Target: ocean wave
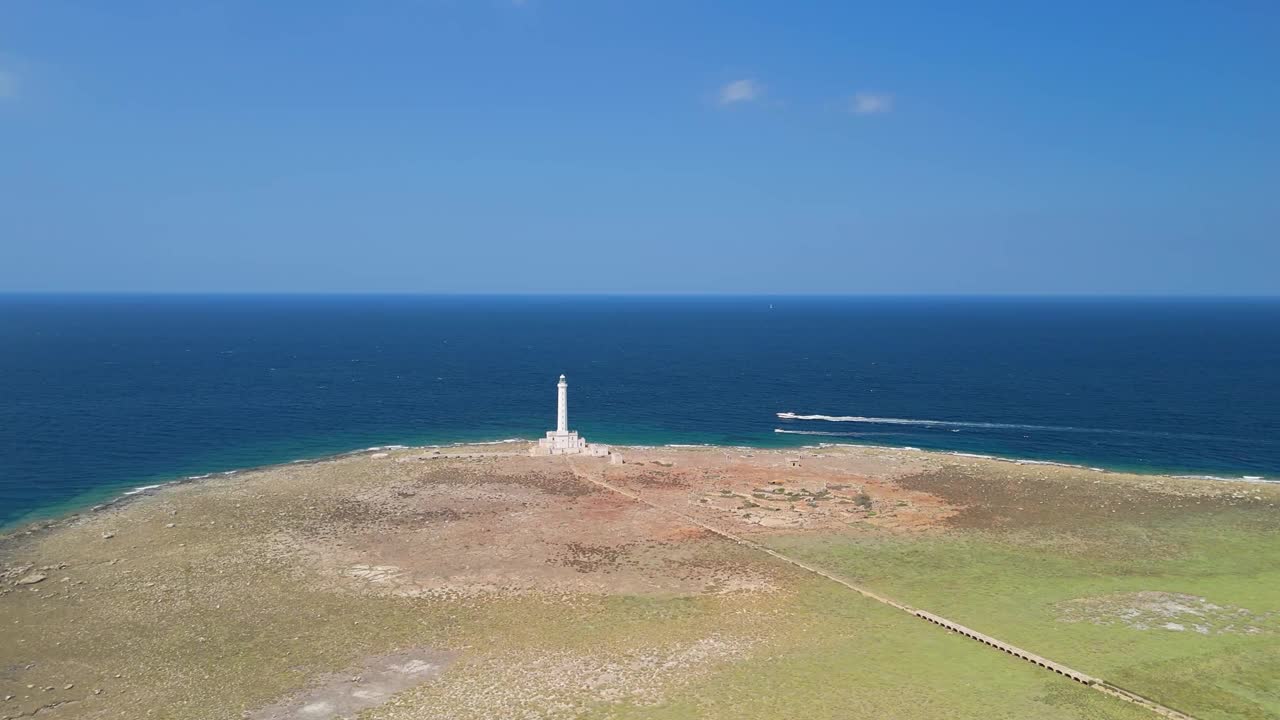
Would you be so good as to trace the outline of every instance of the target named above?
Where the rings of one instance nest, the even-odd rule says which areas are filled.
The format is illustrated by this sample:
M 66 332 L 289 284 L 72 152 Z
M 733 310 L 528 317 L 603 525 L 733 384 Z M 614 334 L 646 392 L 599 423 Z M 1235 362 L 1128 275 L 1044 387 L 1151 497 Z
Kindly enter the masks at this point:
M 959 457 L 1007 462 L 1022 465 L 1041 465 L 1092 470 L 1102 472 L 1109 472 L 1101 468 L 1087 467 L 1082 465 L 1057 461 L 999 456 L 987 454 L 954 451 L 944 453 L 955 457 Z
M 156 484 L 141 486 L 135 488 L 124 492 L 121 496 L 130 496 L 144 493 L 153 490 L 161 488 L 172 483 L 159 483 L 161 484 Z
M 467 446 L 496 445 L 514 443 L 523 443 L 534 442 L 526 438 L 507 438 L 507 439 L 484 441 L 462 441 L 438 444 L 428 444 L 415 446 L 420 449 L 437 449 L 454 448 Z M 409 446 L 399 445 L 384 446 L 380 449 L 407 449 Z
M 1239 438 L 1190 433 L 1185 433 L 1109 428 L 1103 428 L 975 421 L 963 421 L 859 416 L 836 416 L 816 414 L 800 414 L 792 412 L 777 412 L 776 417 L 786 420 L 815 421 L 943 428 L 965 428 L 999 430 L 1029 430 L 1033 431 L 1108 434 L 1148 437 L 1212 440 L 1244 440 Z M 1265 442 L 1260 440 L 1250 440 L 1250 442 Z
M 1058 466 L 1083 468 L 1083 465 L 1065 463 L 1053 461 L 1019 458 L 1012 458 L 1011 460 L 1019 464 L 1036 465 L 1053 465 Z
M 1280 483 L 1280 478 L 1269 478 L 1262 476 L 1256 476 L 1252 475 L 1235 477 L 1229 477 L 1210 475 L 1182 474 L 1184 475 L 1173 475 L 1172 477 L 1184 479 L 1192 479 L 1239 482 L 1258 483 L 1273 484 Z

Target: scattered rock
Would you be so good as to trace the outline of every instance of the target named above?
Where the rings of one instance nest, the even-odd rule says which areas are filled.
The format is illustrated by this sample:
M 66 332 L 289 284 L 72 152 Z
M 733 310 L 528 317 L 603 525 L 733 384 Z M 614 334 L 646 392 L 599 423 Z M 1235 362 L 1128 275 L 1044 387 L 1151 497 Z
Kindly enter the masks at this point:
M 296 718 L 305 718 L 317 720 L 336 720 L 357 715 L 364 709 L 381 705 L 396 693 L 432 680 L 453 660 L 453 653 L 421 648 L 388 655 L 366 658 L 358 674 L 336 673 L 321 677 L 312 689 L 282 699 L 272 705 L 246 713 L 244 717 L 254 720 L 292 720 Z
M 38 572 L 36 573 L 32 573 L 25 576 L 16 581 L 16 584 L 21 585 L 32 585 L 40 582 L 46 579 L 47 575 Z
M 1140 591 L 1074 599 L 1056 604 L 1060 620 L 1066 622 L 1088 622 L 1098 625 L 1122 625 L 1134 630 L 1160 629 L 1177 632 L 1187 631 L 1189 625 L 1199 635 L 1208 635 L 1250 633 L 1252 628 L 1267 622 L 1276 613 L 1256 613 L 1247 609 L 1216 604 L 1203 597 L 1186 594 L 1155 591 Z
M 801 526 L 800 518 L 780 516 L 767 516 L 759 519 L 758 524 L 763 527 L 772 528 L 787 528 Z
M 8 579 L 22 576 L 32 571 L 36 567 L 32 564 L 25 564 L 9 568 L 2 573 L 0 573 L 0 578 Z
M 115 533 L 111 531 L 107 531 L 102 533 L 102 539 L 110 539 L 115 537 Z

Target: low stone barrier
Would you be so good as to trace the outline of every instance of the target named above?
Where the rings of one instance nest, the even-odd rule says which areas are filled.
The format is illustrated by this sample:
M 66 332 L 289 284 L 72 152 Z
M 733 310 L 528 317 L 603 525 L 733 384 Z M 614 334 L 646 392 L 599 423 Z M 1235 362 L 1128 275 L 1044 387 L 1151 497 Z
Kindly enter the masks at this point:
M 995 648 L 1086 685 L 1096 685 L 1100 680 L 986 635 L 944 618 L 922 610 L 914 610 L 913 614 L 928 621 Z

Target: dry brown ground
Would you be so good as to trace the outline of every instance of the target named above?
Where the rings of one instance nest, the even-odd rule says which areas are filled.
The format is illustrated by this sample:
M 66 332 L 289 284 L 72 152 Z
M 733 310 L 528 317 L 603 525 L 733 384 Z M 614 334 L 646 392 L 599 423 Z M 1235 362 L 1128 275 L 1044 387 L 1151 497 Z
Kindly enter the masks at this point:
M 450 458 L 429 454 L 410 454 L 383 461 L 384 482 L 365 487 L 337 502 L 318 504 L 297 527 L 280 529 L 274 539 L 280 554 L 301 556 L 333 582 L 359 586 L 363 591 L 413 597 L 455 597 L 526 593 L 593 594 L 700 593 L 771 589 L 770 579 L 758 570 L 708 558 L 719 553 L 719 540 L 679 519 L 577 479 L 565 461 L 518 456 Z M 603 461 L 587 459 L 584 463 L 597 472 Z

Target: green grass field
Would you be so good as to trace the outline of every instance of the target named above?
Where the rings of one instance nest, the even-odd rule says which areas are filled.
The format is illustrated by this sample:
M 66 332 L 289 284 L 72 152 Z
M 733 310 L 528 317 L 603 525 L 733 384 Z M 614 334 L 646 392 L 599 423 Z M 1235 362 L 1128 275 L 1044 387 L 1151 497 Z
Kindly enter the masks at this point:
M 1280 607 L 1280 534 L 1275 531 L 1274 511 L 1227 508 L 1177 518 L 1164 516 L 1148 521 L 1085 522 L 1071 529 L 954 530 L 938 536 L 794 537 L 771 541 L 776 549 L 813 562 L 915 606 L 926 609 L 1203 718 L 1275 718 L 1280 714 L 1280 614 L 1268 610 Z M 1201 597 L 1220 609 L 1199 616 L 1189 612 L 1173 618 L 1134 612 L 1132 600 L 1138 592 L 1156 592 Z M 1166 622 L 1183 626 L 1181 630 L 1163 627 Z
M 1110 698 L 1045 671 L 861 597 L 830 582 L 815 579 L 797 582 L 798 596 L 788 602 L 788 618 L 779 624 L 773 645 L 766 651 L 671 691 L 662 707 L 633 707 L 600 713 L 600 717 L 641 718 L 832 718 L 1149 718 L 1148 711 Z
M 502 652 L 460 662 L 441 678 L 361 717 L 384 720 L 418 717 L 414 707 L 446 708 L 458 720 L 492 717 L 522 708 L 575 707 L 566 717 L 666 720 L 697 718 L 736 720 L 875 718 L 1012 718 L 1136 720 L 1153 717 L 1148 711 L 1114 699 L 859 596 L 838 585 L 788 568 L 777 568 L 788 576 L 788 591 L 769 597 L 612 597 L 566 609 L 555 604 L 512 602 L 488 607 L 483 623 L 469 623 L 470 642 L 501 644 Z M 732 646 L 737 639 L 750 640 L 722 656 L 679 667 L 681 649 L 695 647 L 709 637 Z M 645 657 L 656 661 L 641 668 L 635 662 Z M 523 706 L 514 697 L 537 698 Z

